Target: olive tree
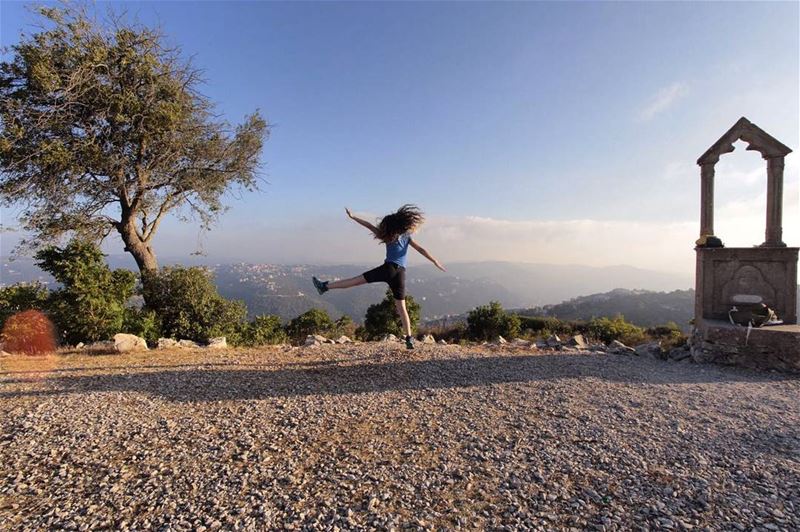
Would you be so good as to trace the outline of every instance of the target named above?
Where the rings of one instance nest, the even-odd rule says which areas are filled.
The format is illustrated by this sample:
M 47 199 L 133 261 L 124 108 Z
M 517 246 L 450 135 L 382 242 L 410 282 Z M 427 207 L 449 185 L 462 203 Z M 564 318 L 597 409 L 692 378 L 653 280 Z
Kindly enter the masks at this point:
M 24 242 L 35 247 L 55 242 L 67 234 L 96 242 L 116 231 L 143 275 L 159 268 L 151 243 L 164 217 L 173 213 L 182 219 L 195 218 L 206 229 L 224 209 L 221 199 L 226 190 L 257 189 L 260 152 L 270 128 L 257 110 L 235 128 L 214 114 L 212 102 L 198 91 L 201 75 L 177 48 L 169 47 L 160 31 L 128 22 L 116 15 L 100 21 L 81 7 L 39 8 L 44 26 L 5 51 L 10 60 L 0 63 L 0 205 L 20 207 L 20 224 L 33 236 Z

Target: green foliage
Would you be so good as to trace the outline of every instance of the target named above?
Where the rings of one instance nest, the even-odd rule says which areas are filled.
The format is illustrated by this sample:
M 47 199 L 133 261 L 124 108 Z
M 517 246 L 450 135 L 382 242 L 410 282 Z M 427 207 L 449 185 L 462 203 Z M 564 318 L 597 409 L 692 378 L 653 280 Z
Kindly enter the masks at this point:
M 645 331 L 648 337 L 659 340 L 664 348 L 667 349 L 684 346 L 689 339 L 675 322 L 669 322 L 664 325 L 649 328 Z
M 51 315 L 67 343 L 106 340 L 122 329 L 126 309 L 125 304 L 134 293 L 137 278 L 133 272 L 120 269 L 111 271 L 106 264 L 102 253 L 96 245 L 74 239 L 64 248 L 52 246 L 41 250 L 35 255 L 39 267 L 49 272 L 63 287 L 51 292 L 47 306 Z
M 442 339 L 450 343 L 459 343 L 464 340 L 467 340 L 467 323 L 459 322 L 449 325 L 430 326 L 422 328 L 418 331 L 418 337 L 431 334 L 437 341 Z
M 33 309 L 42 310 L 46 310 L 48 298 L 48 289 L 39 283 L 19 283 L 9 286 L 0 288 L 0 329 L 10 316 L 22 311 Z
M 41 28 L 10 46 L 0 67 L 0 204 L 21 206 L 20 222 L 32 235 L 29 245 L 51 242 L 68 232 L 92 241 L 117 231 L 141 270 L 154 271 L 157 267 L 150 245 L 162 218 L 177 211 L 182 219 L 191 212 L 206 228 L 224 209 L 220 199 L 229 188 L 256 189 L 260 152 L 269 127 L 257 111 L 235 127 L 217 118 L 211 101 L 198 89 L 203 76 L 175 47 L 169 45 L 160 31 L 125 21 L 125 17 L 110 15 L 108 22 L 68 3 L 56 8 L 40 8 Z
M 518 316 L 506 312 L 498 301 L 492 301 L 487 305 L 479 306 L 469 312 L 467 319 L 467 331 L 470 338 L 474 340 L 492 340 L 502 336 L 507 339 L 512 339 L 518 336 L 520 332 L 520 320 Z
M 161 336 L 161 321 L 155 311 L 147 309 L 126 308 L 124 313 L 122 328 L 120 332 L 137 335 L 145 339 L 149 345 L 153 346 L 157 344 L 158 340 Z
M 343 315 L 334 322 L 332 330 L 332 336 L 337 337 L 344 335 L 352 339 L 354 339 L 356 335 L 357 326 L 349 316 Z
M 589 336 L 607 343 L 617 339 L 628 345 L 633 345 L 646 341 L 645 331 L 641 328 L 627 322 L 622 315 L 617 315 L 613 319 L 605 318 L 598 318 L 592 319 L 588 324 L 587 329 Z
M 393 334 L 399 337 L 404 337 L 403 327 L 401 319 L 396 310 L 394 297 L 391 291 L 387 290 L 385 297 L 380 303 L 371 305 L 367 310 L 365 317 L 364 328 L 364 335 L 366 339 L 373 340 L 381 337 L 386 334 Z M 419 304 L 410 296 L 406 296 L 406 306 L 409 316 L 413 335 L 420 320 L 421 308 Z
M 368 338 L 366 334 L 366 330 L 363 325 L 362 325 L 355 327 L 354 335 L 352 339 L 363 341 L 367 341 L 369 339 Z
M 210 272 L 205 269 L 197 267 L 188 268 L 180 266 L 162 268 L 158 273 L 148 275 L 147 281 L 143 285 L 143 291 L 148 309 L 154 311 L 161 320 L 161 334 L 167 337 L 205 342 L 210 338 L 220 336 L 233 336 L 245 320 L 246 308 L 242 302 L 226 300 L 218 293 Z
M 318 334 L 327 336 L 333 331 L 334 324 L 326 311 L 321 309 L 313 308 L 291 320 L 287 326 L 286 331 L 291 340 L 296 343 L 303 342 L 308 335 Z
M 528 330 L 532 335 L 557 334 L 561 335 L 576 334 L 586 325 L 577 322 L 563 321 L 553 317 L 519 316 L 520 322 L 520 326 L 522 330 Z
M 228 341 L 231 345 L 240 346 L 254 347 L 273 344 L 278 344 L 286 342 L 288 338 L 286 333 L 283 328 L 279 317 L 272 315 L 261 315 L 256 317 L 251 321 L 240 325 L 236 332 L 228 337 Z

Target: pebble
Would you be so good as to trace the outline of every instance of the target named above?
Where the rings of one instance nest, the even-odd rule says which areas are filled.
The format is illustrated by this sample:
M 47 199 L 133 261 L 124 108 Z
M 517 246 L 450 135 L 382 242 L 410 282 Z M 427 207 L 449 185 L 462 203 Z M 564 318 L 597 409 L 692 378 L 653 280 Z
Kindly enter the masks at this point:
M 226 530 L 276 529 L 309 530 L 383 529 L 603 530 L 654 529 L 679 530 L 797 530 L 800 486 L 795 458 L 800 434 L 800 381 L 782 375 L 593 353 L 520 349 L 513 346 L 420 346 L 409 354 L 402 344 L 358 343 L 286 350 L 158 351 L 105 358 L 78 354 L 60 358 L 58 369 L 18 373 L 0 367 L 0 497 L 10 502 L 0 507 L 0 522 L 14 523 L 11 529 Z

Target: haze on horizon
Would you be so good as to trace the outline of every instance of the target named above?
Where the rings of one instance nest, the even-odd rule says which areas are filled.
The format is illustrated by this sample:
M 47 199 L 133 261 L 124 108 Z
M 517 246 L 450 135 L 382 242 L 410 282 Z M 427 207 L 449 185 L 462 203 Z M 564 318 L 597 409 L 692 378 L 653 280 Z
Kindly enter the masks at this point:
M 234 123 L 258 107 L 275 127 L 263 153 L 265 185 L 261 192 L 235 195 L 226 202 L 231 208 L 208 235 L 173 218 L 163 224 L 154 244 L 157 255 L 172 257 L 202 251 L 210 258 L 279 263 L 366 263 L 382 261 L 382 251 L 365 231 L 344 217 L 344 206 L 374 219 L 408 202 L 419 204 L 429 215 L 418 239 L 445 263 L 492 260 L 600 266 L 622 264 L 688 275 L 694 268 L 693 244 L 699 228 L 699 169 L 693 161 L 743 115 L 796 151 L 786 158 L 784 193 L 784 242 L 800 246 L 800 110 L 799 3 L 397 3 L 115 3 L 147 25 L 157 25 L 206 72 L 205 93 L 218 103 L 218 111 Z M 766 177 L 765 162 L 741 143 L 717 165 L 715 226 L 718 234 L 728 246 L 752 246 L 764 241 Z M 0 3 L 0 43 L 13 45 L 34 19 L 21 1 Z M 19 233 L 3 232 L 0 255 L 7 255 L 19 239 Z M 3 227 L 15 227 L 15 210 L 1 211 Z M 122 243 L 112 236 L 104 249 L 120 254 Z M 425 261 L 414 255 L 411 265 Z

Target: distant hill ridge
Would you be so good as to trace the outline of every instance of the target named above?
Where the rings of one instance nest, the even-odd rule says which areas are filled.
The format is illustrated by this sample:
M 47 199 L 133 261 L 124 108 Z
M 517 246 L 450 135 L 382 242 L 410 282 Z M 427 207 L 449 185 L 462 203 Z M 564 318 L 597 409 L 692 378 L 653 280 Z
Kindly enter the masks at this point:
M 693 285 L 690 277 L 652 271 L 626 266 L 594 267 L 587 266 L 498 262 L 447 263 L 448 272 L 443 273 L 428 265 L 410 265 L 408 273 L 407 292 L 420 302 L 424 319 L 462 314 L 478 305 L 497 300 L 507 308 L 527 308 L 556 303 L 587 294 L 605 292 L 617 288 L 659 290 L 685 289 Z M 345 314 L 360 322 L 369 305 L 380 301 L 385 290 L 384 285 L 372 285 L 318 295 L 310 283 L 311 274 L 325 279 L 352 277 L 374 266 L 365 264 L 328 266 L 320 265 L 288 265 L 241 263 L 216 263 L 211 259 L 194 257 L 188 260 L 172 261 L 162 257 L 162 265 L 181 263 L 189 265 L 205 265 L 213 270 L 220 293 L 226 297 L 245 301 L 251 315 L 276 314 L 287 320 L 313 307 L 326 309 L 334 318 Z M 39 280 L 53 282 L 51 277 L 41 271 L 28 259 L 11 262 L 0 261 L 0 285 Z M 111 255 L 106 258 L 111 267 L 135 269 L 132 260 L 124 255 Z
M 628 266 L 599 267 L 498 262 L 450 263 L 446 274 L 426 265 L 409 267 L 408 291 L 422 306 L 423 321 L 464 319 L 467 312 L 476 306 L 495 300 L 519 313 L 552 316 L 568 320 L 607 316 L 624 315 L 627 321 L 643 326 L 659 325 L 671 320 L 686 329 L 693 314 L 694 290 L 688 289 L 693 283 L 691 277 L 644 270 Z M 310 283 L 311 274 L 325 279 L 351 277 L 365 271 L 370 265 L 288 265 L 241 263 L 229 264 L 194 257 L 181 263 L 188 265 L 204 265 L 214 271 L 217 286 L 224 297 L 244 300 L 251 316 L 274 313 L 286 321 L 312 308 L 322 308 L 334 317 L 349 315 L 358 323 L 362 320 L 368 306 L 382 300 L 385 285 L 372 285 L 318 295 Z M 53 279 L 34 265 L 30 258 L 11 261 L 0 259 L 0 286 L 21 282 L 44 281 L 53 286 Z M 106 258 L 112 268 L 136 269 L 128 256 L 113 255 Z M 162 264 L 174 264 L 180 261 L 162 260 Z
M 689 321 L 694 315 L 694 290 L 676 290 L 669 292 L 657 292 L 645 290 L 615 289 L 608 292 L 577 297 L 561 303 L 517 311 L 520 315 L 549 316 L 564 320 L 588 320 L 595 318 L 623 315 L 627 321 L 643 327 L 647 327 L 664 324 L 670 321 L 674 322 L 686 331 L 690 328 Z

